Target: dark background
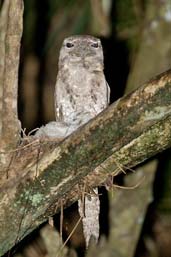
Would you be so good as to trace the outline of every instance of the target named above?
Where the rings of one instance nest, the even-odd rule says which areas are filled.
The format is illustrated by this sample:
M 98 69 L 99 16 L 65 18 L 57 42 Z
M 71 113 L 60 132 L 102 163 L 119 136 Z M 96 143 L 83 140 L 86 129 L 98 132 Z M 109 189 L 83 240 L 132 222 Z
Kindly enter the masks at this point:
M 171 64 L 171 5 L 170 0 L 126 0 L 104 1 L 96 0 L 48 0 L 25 0 L 24 23 L 24 28 L 21 47 L 21 54 L 19 74 L 19 99 L 18 103 L 19 117 L 22 123 L 22 127 L 26 129 L 27 133 L 35 128 L 55 119 L 53 95 L 57 71 L 58 56 L 61 43 L 65 37 L 75 34 L 90 34 L 100 38 L 103 46 L 106 79 L 111 89 L 111 103 L 118 99 L 124 94 L 133 90 L 152 77 L 170 68 Z M 105 253 L 100 256 L 100 249 L 98 256 L 153 257 L 171 257 L 171 166 L 170 149 L 156 157 L 157 166 L 150 168 L 154 174 L 154 179 L 149 186 L 152 191 L 153 202 L 145 207 L 146 211 L 143 217 L 143 225 L 137 236 L 137 242 L 132 242 L 134 249 L 133 253 L 121 254 L 114 253 L 127 246 L 118 243 L 118 249 L 110 252 L 110 245 L 112 238 L 110 233 L 112 229 L 112 218 L 119 221 L 120 215 L 116 217 L 111 208 L 113 199 L 103 186 L 100 190 L 101 196 L 100 232 L 109 244 Z M 10 252 L 8 256 L 26 257 L 51 256 L 47 246 L 40 231 L 48 225 L 43 224 L 40 229 L 34 232 Z M 69 241 L 67 246 L 77 252 L 70 251 L 67 256 L 81 256 L 85 256 L 85 248 L 81 225 L 79 225 L 76 231 Z M 67 238 L 79 218 L 77 211 L 77 203 L 64 211 L 63 240 Z M 60 225 L 58 213 L 54 218 L 54 225 L 58 230 Z M 114 182 L 124 184 L 125 176 L 121 175 Z M 143 166 L 140 168 L 145 172 Z M 136 206 L 136 202 L 132 203 Z

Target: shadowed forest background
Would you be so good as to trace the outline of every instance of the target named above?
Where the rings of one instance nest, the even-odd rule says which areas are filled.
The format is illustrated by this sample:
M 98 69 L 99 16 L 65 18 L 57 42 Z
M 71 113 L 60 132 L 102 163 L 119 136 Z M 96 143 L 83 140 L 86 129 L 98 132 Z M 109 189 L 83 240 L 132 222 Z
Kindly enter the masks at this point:
M 105 73 L 106 79 L 111 89 L 111 103 L 144 83 L 154 76 L 171 68 L 171 4 L 170 0 L 78 0 L 43 0 L 39 1 L 31 0 L 24 0 L 24 24 L 21 51 L 19 75 L 19 85 L 18 102 L 19 118 L 22 124 L 22 128 L 26 128 L 26 133 L 50 121 L 55 120 L 53 95 L 58 66 L 58 57 L 61 44 L 65 37 L 77 34 L 88 34 L 101 38 L 104 54 Z M 138 167 L 135 173 L 125 168 L 126 175 L 120 174 L 113 183 L 128 187 L 124 189 L 114 188 L 108 192 L 104 187 L 100 188 L 101 211 L 100 216 L 100 240 L 98 248 L 91 248 L 86 252 L 80 223 L 66 245 L 62 256 L 85 256 L 89 257 L 93 256 L 124 257 L 171 257 L 171 153 L 170 149 Z M 60 228 L 60 217 L 58 213 L 54 218 L 54 228 L 50 228 L 48 224 L 44 224 L 26 238 L 6 256 L 25 257 L 57 257 L 57 243 L 60 239 L 56 229 Z M 63 241 L 67 239 L 79 218 L 76 203 L 64 211 L 63 234 Z M 139 186 L 131 189 L 142 177 L 146 178 Z

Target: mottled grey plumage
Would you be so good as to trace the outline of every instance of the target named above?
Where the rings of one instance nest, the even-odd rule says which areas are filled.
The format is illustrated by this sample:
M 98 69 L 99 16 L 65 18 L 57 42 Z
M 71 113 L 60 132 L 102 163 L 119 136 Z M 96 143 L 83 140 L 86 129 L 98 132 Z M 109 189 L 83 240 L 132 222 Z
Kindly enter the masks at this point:
M 90 36 L 72 36 L 65 39 L 63 43 L 62 47 L 60 51 L 59 62 L 59 68 L 57 78 L 55 93 L 55 98 L 56 120 L 64 122 L 68 124 L 76 124 L 79 126 L 83 124 L 100 113 L 103 109 L 107 107 L 109 99 L 109 88 L 106 82 L 103 71 L 103 53 L 101 44 L 100 40 L 94 37 Z
M 72 127 L 71 131 L 74 130 L 96 116 L 98 114 L 108 106 L 110 91 L 105 79 L 103 71 L 103 53 L 100 40 L 91 36 L 72 36 L 65 39 L 60 51 L 59 62 L 59 67 L 55 91 L 55 104 L 57 128 L 61 122 L 63 127 L 65 123 L 67 127 Z M 83 229 L 86 241 L 87 248 L 91 237 L 97 242 L 99 235 L 99 214 L 100 204 L 98 196 L 98 189 L 94 189 L 94 195 L 88 197 L 85 195 L 84 201 L 79 200 L 78 204 L 79 206 L 79 212 L 82 217 L 83 225 Z M 83 202 L 85 206 L 83 208 Z

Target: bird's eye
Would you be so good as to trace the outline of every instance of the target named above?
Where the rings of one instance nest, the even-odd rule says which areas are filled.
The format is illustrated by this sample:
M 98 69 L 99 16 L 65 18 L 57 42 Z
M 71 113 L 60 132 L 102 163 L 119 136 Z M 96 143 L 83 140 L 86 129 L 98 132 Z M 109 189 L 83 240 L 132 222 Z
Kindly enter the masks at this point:
M 97 43 L 93 43 L 90 45 L 94 48 L 98 48 L 99 46 L 99 44 Z
M 73 43 L 67 42 L 66 45 L 67 48 L 71 48 L 75 45 Z

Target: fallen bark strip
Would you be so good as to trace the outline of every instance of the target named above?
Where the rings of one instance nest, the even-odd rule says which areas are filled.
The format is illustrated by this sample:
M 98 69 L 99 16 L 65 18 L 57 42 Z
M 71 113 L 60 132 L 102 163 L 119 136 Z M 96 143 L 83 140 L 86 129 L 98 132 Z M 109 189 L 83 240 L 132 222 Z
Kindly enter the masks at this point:
M 65 207 L 80 197 L 79 185 L 85 183 L 89 186 L 96 186 L 105 183 L 106 179 L 117 171 L 119 166 L 123 166 L 132 167 L 171 146 L 171 70 L 169 70 L 144 85 L 129 95 L 124 97 L 113 104 L 101 114 L 60 143 L 43 141 L 36 140 L 23 148 L 16 150 L 12 163 L 8 171 L 8 180 L 4 181 L 0 189 L 0 231 L 4 231 L 0 235 L 0 254 L 3 254 L 50 216 L 56 213 L 59 209 L 62 201 Z

